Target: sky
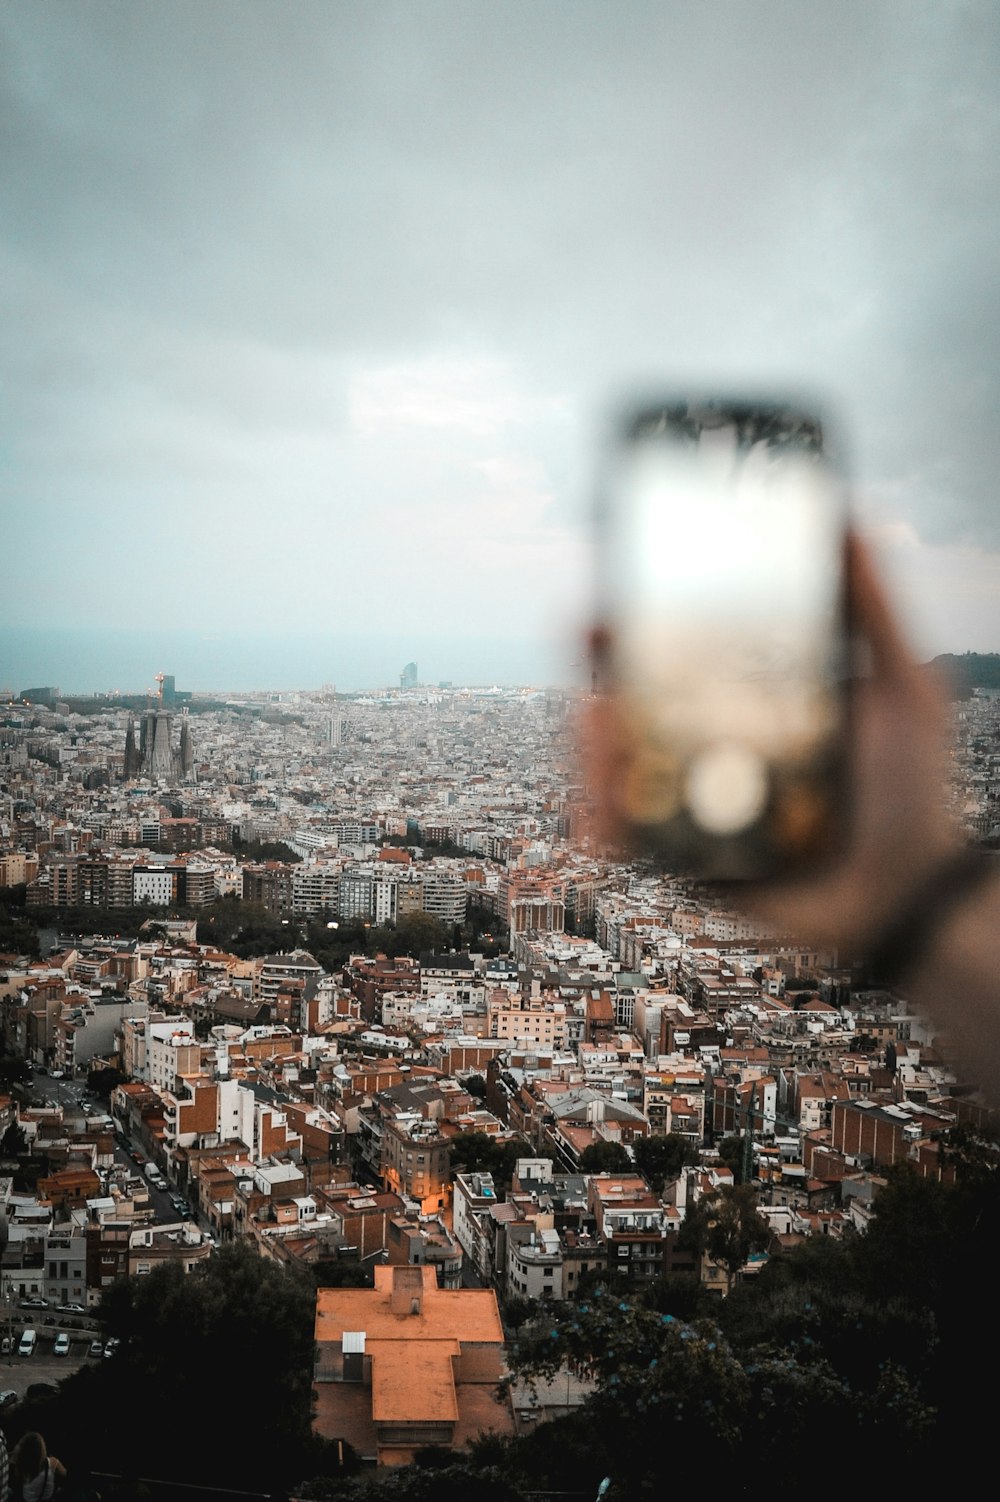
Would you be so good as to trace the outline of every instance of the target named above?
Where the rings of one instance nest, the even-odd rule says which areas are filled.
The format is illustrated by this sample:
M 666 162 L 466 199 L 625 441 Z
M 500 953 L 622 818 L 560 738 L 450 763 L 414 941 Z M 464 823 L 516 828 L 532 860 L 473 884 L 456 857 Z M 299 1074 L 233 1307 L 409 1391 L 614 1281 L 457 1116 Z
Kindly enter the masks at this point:
M 1000 9 L 990 0 L 839 0 L 835 5 L 721 0 L 410 0 L 406 3 L 143 0 L 7 0 L 0 12 L 0 688 L 55 683 L 65 692 L 147 688 L 159 669 L 194 690 L 391 684 L 411 658 L 426 681 L 568 682 L 578 678 L 592 580 L 589 517 L 596 462 L 611 414 L 636 391 L 806 389 L 835 417 L 860 522 L 871 535 L 918 654 L 1000 648 L 1000 511 L 993 496 L 1000 458 L 1000 309 L 996 257 L 1000 172 Z

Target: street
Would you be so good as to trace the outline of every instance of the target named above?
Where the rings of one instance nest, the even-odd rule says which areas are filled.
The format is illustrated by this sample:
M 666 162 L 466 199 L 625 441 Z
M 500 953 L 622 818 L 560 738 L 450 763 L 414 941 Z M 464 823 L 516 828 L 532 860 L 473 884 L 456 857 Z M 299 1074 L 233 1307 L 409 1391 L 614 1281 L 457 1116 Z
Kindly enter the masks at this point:
M 88 1093 L 84 1079 L 59 1079 L 36 1068 L 31 1089 L 31 1103 L 35 1105 L 52 1104 L 61 1106 L 64 1110 L 75 1111 L 89 1107 L 92 1115 L 107 1115 L 103 1102 Z M 181 1218 L 170 1201 L 177 1191 L 169 1185 L 166 1191 L 157 1190 L 147 1181 L 144 1169 L 149 1157 L 143 1148 L 136 1149 L 143 1160 L 143 1167 L 137 1165 L 131 1151 L 122 1148 L 116 1140 L 114 1152 L 115 1161 L 143 1179 L 157 1224 L 174 1224 Z M 120 1129 L 116 1120 L 116 1131 Z

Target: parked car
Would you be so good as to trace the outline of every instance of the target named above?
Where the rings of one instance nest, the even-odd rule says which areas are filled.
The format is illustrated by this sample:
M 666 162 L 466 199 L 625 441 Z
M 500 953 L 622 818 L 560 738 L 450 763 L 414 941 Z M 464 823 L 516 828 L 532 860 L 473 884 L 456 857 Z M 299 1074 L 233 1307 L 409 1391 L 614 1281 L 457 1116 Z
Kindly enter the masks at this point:
M 16 1339 L 8 1335 L 4 1335 L 0 1341 L 0 1354 L 9 1355 L 13 1349 L 16 1343 Z
M 104 1353 L 104 1345 L 101 1339 L 93 1339 L 90 1343 L 88 1350 L 88 1356 L 92 1358 L 101 1358 Z
M 82 1314 L 86 1312 L 85 1307 L 77 1303 L 69 1303 L 57 1306 L 57 1313 L 72 1314 Z
M 70 1337 L 67 1333 L 63 1332 L 56 1337 L 54 1344 L 54 1355 L 60 1357 L 64 1357 L 69 1355 L 71 1344 Z
M 48 1308 L 48 1301 L 40 1297 L 29 1297 L 20 1301 L 20 1307 L 27 1309 L 44 1309 Z
M 190 1216 L 191 1212 L 187 1201 L 182 1197 L 178 1195 L 171 1196 L 171 1204 L 176 1213 L 182 1216 Z
M 18 1395 L 16 1391 L 12 1390 L 2 1390 L 0 1393 L 0 1410 L 5 1408 L 18 1401 Z
M 18 1349 L 18 1355 L 23 1356 L 29 1356 L 33 1355 L 37 1341 L 37 1336 L 36 1331 L 32 1328 L 27 1328 L 22 1333 Z
M 49 1071 L 50 1078 L 58 1080 L 65 1078 L 65 1071 L 57 1069 Z
M 103 1354 L 105 1358 L 109 1358 L 113 1356 L 119 1348 L 120 1340 L 116 1337 L 112 1337 L 106 1343 Z

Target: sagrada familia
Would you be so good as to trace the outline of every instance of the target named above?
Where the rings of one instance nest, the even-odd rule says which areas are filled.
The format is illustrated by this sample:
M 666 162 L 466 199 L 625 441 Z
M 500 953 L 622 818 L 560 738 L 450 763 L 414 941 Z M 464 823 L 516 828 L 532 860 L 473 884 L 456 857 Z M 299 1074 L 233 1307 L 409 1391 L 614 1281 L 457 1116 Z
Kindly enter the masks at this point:
M 191 781 L 194 777 L 193 748 L 187 713 L 182 716 L 179 748 L 172 747 L 172 713 L 161 709 L 148 709 L 141 715 L 137 745 L 134 720 L 130 717 L 126 735 L 124 759 L 124 775 L 126 780 L 144 778 L 154 782 L 170 782 Z

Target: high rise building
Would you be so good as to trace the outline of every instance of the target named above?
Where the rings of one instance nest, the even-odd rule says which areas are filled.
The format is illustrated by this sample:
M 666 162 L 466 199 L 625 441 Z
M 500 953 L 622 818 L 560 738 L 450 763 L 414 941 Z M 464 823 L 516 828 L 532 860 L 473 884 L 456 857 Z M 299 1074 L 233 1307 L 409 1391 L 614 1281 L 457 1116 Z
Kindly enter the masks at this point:
M 404 667 L 400 675 L 400 686 L 405 689 L 417 687 L 418 678 L 418 667 L 416 662 L 410 661 Z

